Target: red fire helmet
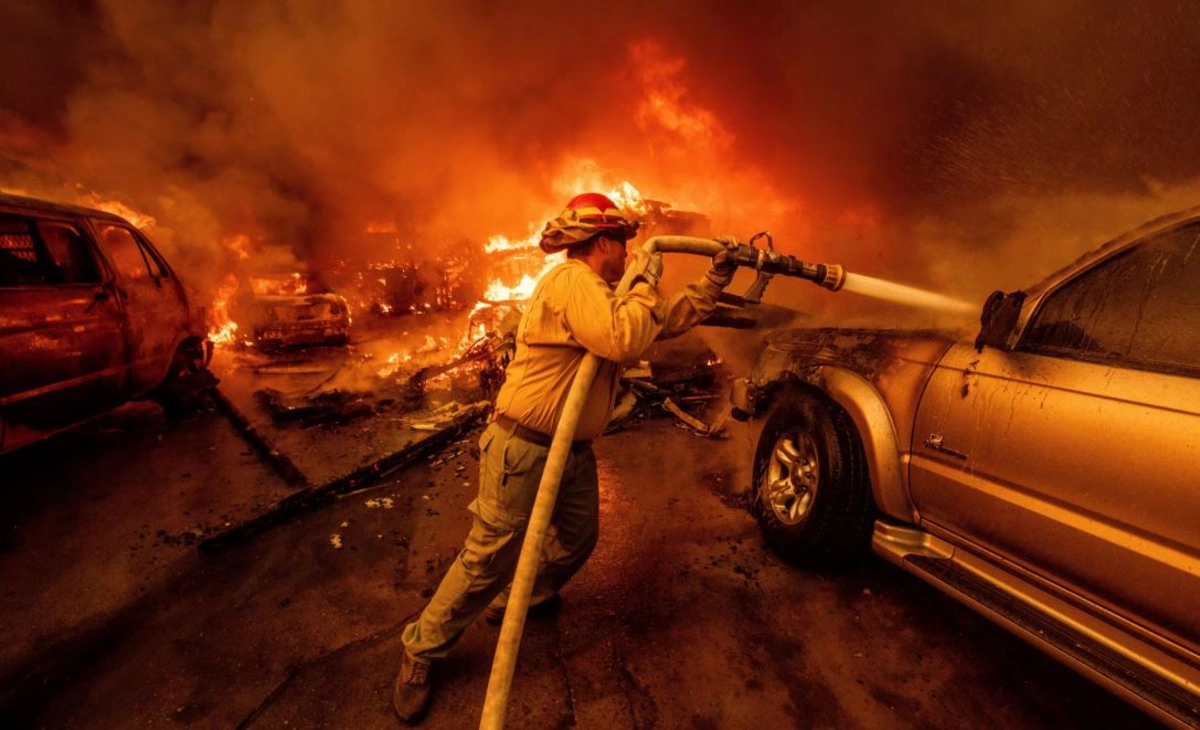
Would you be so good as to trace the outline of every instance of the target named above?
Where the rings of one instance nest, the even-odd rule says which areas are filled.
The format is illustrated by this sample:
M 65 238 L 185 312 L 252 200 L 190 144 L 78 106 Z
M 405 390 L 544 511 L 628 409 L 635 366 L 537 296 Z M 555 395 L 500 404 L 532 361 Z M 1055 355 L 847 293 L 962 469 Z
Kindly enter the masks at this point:
M 589 239 L 600 233 L 622 240 L 628 240 L 636 234 L 639 223 L 626 218 L 611 199 L 600 193 L 591 192 L 578 195 L 571 199 L 560 216 L 547 224 L 542 234 L 541 248 L 549 254 Z

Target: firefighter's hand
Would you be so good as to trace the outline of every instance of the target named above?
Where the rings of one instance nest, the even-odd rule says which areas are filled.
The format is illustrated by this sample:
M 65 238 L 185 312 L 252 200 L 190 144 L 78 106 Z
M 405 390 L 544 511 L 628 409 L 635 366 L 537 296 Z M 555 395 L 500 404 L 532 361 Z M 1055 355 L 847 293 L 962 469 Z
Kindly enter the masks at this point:
M 733 255 L 740 244 L 734 236 L 719 236 L 715 240 L 723 245 L 724 249 L 713 256 L 709 276 L 714 282 L 722 286 L 726 286 L 731 282 L 737 267 Z
M 639 277 L 656 289 L 661 279 L 663 271 L 663 262 L 661 253 L 646 254 L 643 250 L 639 249 L 635 255 L 635 265 L 642 269 Z

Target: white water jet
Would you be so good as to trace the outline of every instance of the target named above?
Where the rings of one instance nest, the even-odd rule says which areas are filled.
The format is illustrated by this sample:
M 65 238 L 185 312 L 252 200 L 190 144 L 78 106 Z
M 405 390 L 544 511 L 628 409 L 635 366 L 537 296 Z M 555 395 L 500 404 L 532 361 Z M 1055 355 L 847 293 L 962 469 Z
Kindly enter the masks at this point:
M 842 290 L 851 291 L 867 296 L 912 306 L 964 315 L 978 314 L 980 307 L 967 301 L 917 288 L 858 274 L 847 272 Z

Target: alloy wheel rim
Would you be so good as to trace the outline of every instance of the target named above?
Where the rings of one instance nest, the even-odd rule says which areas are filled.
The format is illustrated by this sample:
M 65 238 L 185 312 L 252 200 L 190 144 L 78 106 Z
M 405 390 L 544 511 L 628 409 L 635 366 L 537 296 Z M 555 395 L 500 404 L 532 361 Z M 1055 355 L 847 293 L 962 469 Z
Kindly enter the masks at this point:
M 765 500 L 778 520 L 786 525 L 795 526 L 804 521 L 810 513 L 818 491 L 820 464 L 816 444 L 811 435 L 804 431 L 791 431 L 780 435 L 773 446 L 766 474 L 765 485 Z

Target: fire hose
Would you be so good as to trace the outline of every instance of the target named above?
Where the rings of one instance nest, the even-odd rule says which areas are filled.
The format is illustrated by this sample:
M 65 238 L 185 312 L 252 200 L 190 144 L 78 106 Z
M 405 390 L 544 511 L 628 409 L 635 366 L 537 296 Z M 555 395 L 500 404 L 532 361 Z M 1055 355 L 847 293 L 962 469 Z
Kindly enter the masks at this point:
M 481 730 L 497 730 L 503 728 L 520 642 L 538 568 L 540 554 L 557 498 L 562 476 L 583 406 L 596 374 L 600 358 L 589 352 L 583 359 L 572 383 L 553 437 L 524 537 L 503 620 L 491 671 L 480 726 Z M 776 274 L 805 279 L 836 292 L 844 282 L 845 274 L 840 265 L 811 264 L 766 248 L 740 243 L 732 253 L 732 260 L 740 267 L 757 269 L 761 278 L 754 285 L 760 295 L 767 279 Z M 679 236 L 659 236 L 648 239 L 641 249 L 647 256 L 635 258 L 615 290 L 618 296 L 628 292 L 654 253 L 685 253 L 711 257 L 726 249 L 722 243 L 707 239 Z

